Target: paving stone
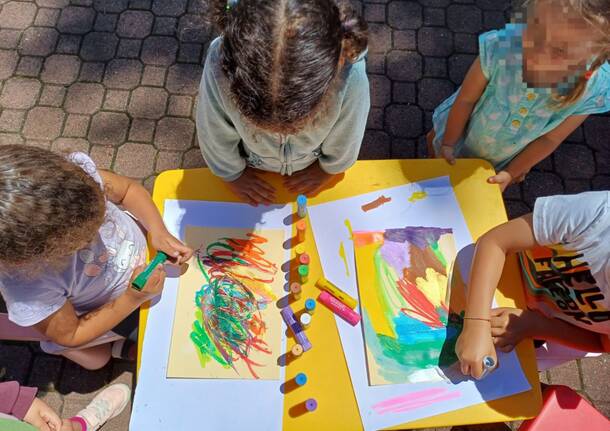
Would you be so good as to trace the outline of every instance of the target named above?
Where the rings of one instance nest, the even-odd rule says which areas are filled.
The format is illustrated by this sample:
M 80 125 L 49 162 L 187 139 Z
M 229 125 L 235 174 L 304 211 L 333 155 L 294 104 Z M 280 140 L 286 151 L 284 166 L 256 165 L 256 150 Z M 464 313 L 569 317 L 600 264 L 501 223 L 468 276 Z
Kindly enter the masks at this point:
M 135 178 L 143 178 L 149 175 L 153 170 L 156 152 L 155 148 L 148 144 L 131 143 L 127 143 L 118 148 L 117 156 L 114 165 L 115 172 L 119 174 Z
M 36 397 L 44 402 L 52 409 L 56 412 L 61 412 L 63 405 L 63 397 L 58 392 L 54 392 L 39 391 Z
M 94 0 L 93 4 L 95 9 L 100 12 L 107 13 L 119 13 L 126 9 L 128 5 L 128 0 Z
M 64 101 L 66 93 L 66 87 L 59 85 L 50 85 L 46 84 L 43 88 L 38 104 L 56 107 L 61 107 Z
M 57 26 L 58 30 L 63 33 L 72 34 L 85 34 L 92 30 L 95 18 L 95 12 L 92 8 L 84 7 L 69 6 L 63 9 L 62 9 Z
M 0 357 L 2 357 L 2 361 L 0 364 L 0 378 L 4 381 L 16 380 L 20 382 L 27 382 L 27 375 L 32 359 L 32 355 L 28 347 L 22 344 L 16 344 L 0 343 Z
M 522 191 L 521 192 L 522 183 L 518 183 L 520 184 L 513 184 L 508 186 L 505 190 L 502 196 L 506 199 L 512 199 L 519 200 L 521 199 Z
M 22 33 L 20 30 L 4 29 L 0 28 L 0 49 L 9 49 L 17 47 Z
M 75 81 L 78 76 L 81 63 L 78 57 L 73 55 L 55 54 L 48 57 L 45 61 L 41 75 L 41 79 L 45 82 L 59 84 L 70 84 Z
M 441 8 L 425 8 L 424 10 L 423 25 L 428 26 L 444 26 L 446 23 L 445 10 Z
M 122 58 L 139 58 L 141 46 L 143 41 L 135 39 L 120 39 L 119 45 L 117 53 L 117 57 Z
M 392 101 L 396 103 L 415 103 L 416 99 L 417 91 L 416 84 L 413 83 L 395 82 L 393 84 L 392 97 Z
M 172 95 L 170 97 L 167 112 L 168 115 L 177 116 L 182 116 L 187 117 L 191 115 L 192 102 L 191 98 L 187 96 L 180 96 Z
M 525 203 L 532 207 L 536 198 L 538 197 L 555 195 L 564 193 L 562 182 L 560 177 L 553 173 L 532 171 L 527 175 L 527 180 L 524 184 L 523 190 Z
M 151 6 L 151 0 L 130 0 L 129 4 L 129 8 L 131 9 L 135 9 L 150 10 Z
M 184 150 L 191 147 L 195 127 L 192 120 L 183 118 L 165 117 L 158 122 L 155 134 L 155 146 L 160 149 L 177 150 Z
M 95 22 L 94 28 L 96 31 L 107 32 L 114 32 L 117 24 L 118 18 L 118 14 L 110 14 L 98 13 Z
M 25 116 L 26 111 L 18 110 L 13 110 L 4 108 L 0 115 L 0 131 L 7 132 L 19 132 L 23 123 Z
M 597 401 L 599 402 L 595 402 L 595 405 L 596 409 L 606 416 L 606 418 L 610 418 L 610 402 L 603 402 Z
M 41 7 L 56 8 L 60 9 L 63 8 L 69 4 L 71 2 L 68 0 L 36 0 L 36 4 Z
M 18 2 L 12 1 L 3 5 L 0 11 L 0 28 L 24 29 L 28 27 L 33 23 L 37 10 L 36 6 L 32 3 Z
M 424 57 L 424 76 L 428 77 L 445 78 L 447 77 L 447 60 L 443 58 L 431 57 Z
M 82 152 L 86 154 L 89 152 L 90 147 L 89 143 L 86 139 L 76 138 L 70 138 L 62 137 L 55 140 L 51 146 L 51 150 L 65 154 L 75 152 Z
M 586 121 L 584 125 L 584 132 L 585 138 L 589 146 L 596 150 L 603 150 L 607 149 L 607 137 L 610 136 L 610 122 L 607 117 L 593 116 Z
M 417 145 L 415 140 L 406 139 L 398 138 L 393 138 L 391 146 L 391 158 L 395 159 L 399 159 L 416 158 L 416 149 Z
M 506 200 L 505 203 L 506 208 L 509 219 L 517 218 L 531 212 L 531 208 L 526 205 L 522 201 Z
M 19 45 L 19 53 L 22 55 L 45 56 L 49 55 L 54 51 L 58 37 L 58 33 L 54 28 L 36 27 L 31 27 L 24 31 L 24 32 Z
M 482 11 L 475 6 L 465 5 L 451 5 L 447 10 L 447 22 L 449 29 L 450 29 L 456 32 L 473 33 L 478 33 L 482 28 Z
M 393 48 L 401 50 L 415 50 L 417 47 L 416 38 L 417 40 L 417 35 L 416 31 L 412 30 L 395 30 L 392 32 L 393 38 Z
M 458 85 L 462 83 L 465 76 L 472 64 L 477 57 L 473 55 L 463 54 L 455 54 L 449 58 L 448 65 L 449 63 L 449 76 L 453 83 L 458 84 Z
M 393 136 L 398 137 L 413 138 L 419 136 L 423 131 L 422 122 L 423 118 L 421 109 L 419 107 L 412 105 L 405 105 L 393 104 L 386 108 L 385 115 L 386 128 Z
M 29 77 L 36 77 L 39 75 L 42 68 L 42 58 L 38 57 L 23 56 L 20 60 L 16 70 L 14 74 Z
M 446 80 L 426 78 L 420 80 L 418 83 L 418 105 L 424 109 L 431 110 L 436 108 L 439 104 L 453 93 L 455 89 L 452 83 Z
M 582 390 L 582 384 L 579 373 L 578 365 L 576 361 L 572 361 L 555 367 L 549 370 L 549 380 L 551 384 L 556 384 L 569 386 L 573 389 L 578 390 Z
M 170 16 L 179 16 L 186 12 L 187 0 L 174 0 L 170 1 L 162 0 L 153 0 L 152 6 L 152 10 L 156 15 L 163 16 L 163 15 Z
M 154 21 L 153 34 L 158 35 L 174 36 L 177 30 L 178 22 L 177 18 L 171 17 L 156 17 Z
M 183 162 L 183 168 L 187 169 L 196 168 L 206 167 L 206 164 L 201 154 L 201 150 L 197 147 L 189 150 L 184 153 Z
M 510 2 L 505 1 L 491 0 L 476 0 L 476 5 L 480 8 L 484 10 L 498 10 L 502 11 L 506 9 L 508 7 L 509 3 Z
M 151 31 L 154 18 L 153 13 L 146 11 L 135 11 L 129 10 L 122 13 L 119 19 L 117 31 L 118 36 L 122 37 L 137 38 L 143 38 L 149 35 Z
M 380 4 L 366 4 L 364 7 L 364 20 L 371 22 L 385 22 L 386 18 L 386 9 L 384 5 Z
M 132 116 L 137 117 L 151 119 L 158 119 L 162 117 L 165 112 L 167 99 L 168 96 L 166 91 L 160 88 L 146 87 L 139 87 L 133 91 L 130 101 L 128 111 Z
M 68 137 L 82 137 L 86 136 L 89 124 L 90 118 L 89 116 L 73 114 L 68 114 L 62 135 Z
M 141 56 L 142 61 L 146 64 L 150 64 L 164 66 L 168 66 L 174 62 L 178 47 L 178 43 L 174 38 L 162 36 L 150 36 L 144 40 Z
M 384 110 L 380 108 L 371 107 L 369 113 L 367 121 L 367 126 L 366 124 L 367 129 L 383 129 L 384 125 Z
M 28 112 L 23 130 L 23 135 L 27 138 L 33 139 L 52 140 L 59 137 L 65 115 L 61 109 L 52 107 L 35 107 Z
M 574 194 L 588 191 L 592 190 L 591 181 L 587 179 L 588 180 L 565 180 L 565 192 L 568 194 Z
M 448 6 L 451 2 L 451 0 L 419 0 L 419 4 L 420 3 L 425 6 L 432 7 L 444 7 Z
M 64 396 L 62 411 L 62 417 L 72 417 L 76 415 L 79 411 L 85 408 L 88 404 L 95 394 L 90 393 L 84 396 L 76 393 L 71 393 Z
M 0 50 L 0 81 L 9 78 L 13 73 L 17 65 L 19 58 L 15 51 Z
M 424 55 L 437 56 L 442 56 L 444 57 L 450 55 L 453 51 L 453 40 L 452 33 L 446 29 L 431 27 L 423 27 L 418 30 L 418 48 L 420 53 Z
M 181 62 L 191 63 L 195 63 L 199 64 L 201 62 L 202 44 L 186 43 L 182 43 L 179 48 L 178 61 Z
M 19 134 L 15 133 L 0 133 L 0 145 L 16 145 L 23 144 L 23 139 Z M 2 375 L 1 369 L 0 367 L 0 375 Z
M 385 55 L 379 54 L 368 54 L 366 64 L 368 74 L 385 74 L 386 69 L 385 68 Z
M 404 81 L 416 81 L 422 77 L 423 70 L 422 57 L 418 54 L 414 52 L 400 51 L 392 50 L 387 56 L 387 76 L 393 80 Z
M 399 29 L 415 29 L 420 28 L 423 22 L 422 7 L 417 2 L 400 0 L 401 1 L 392 1 L 388 6 L 388 23 L 392 28 Z
M 183 152 L 159 151 L 156 159 L 155 170 L 156 173 L 160 173 L 166 170 L 177 169 L 181 167 Z
M 382 131 L 377 131 L 369 130 L 365 132 L 358 159 L 362 160 L 383 159 L 390 159 L 391 151 L 391 139 L 389 135 Z
M 484 11 L 483 16 L 483 26 L 485 30 L 499 29 L 505 26 L 506 22 L 505 17 L 503 12 L 499 11 Z
M 610 176 L 606 175 L 596 175 L 592 180 L 592 190 L 610 190 Z
M 382 75 L 370 75 L 369 78 L 370 92 L 371 102 L 371 106 L 384 107 L 391 102 L 391 87 L 392 83 L 388 78 Z
M 390 29 L 387 25 L 370 23 L 368 27 L 369 29 L 369 33 L 368 48 L 371 53 L 384 53 L 390 50 L 392 45 L 392 34 Z
M 566 139 L 566 141 L 573 142 L 584 142 L 584 135 L 583 128 L 584 127 L 580 126 L 571 133 Z
M 151 86 L 163 86 L 165 82 L 166 72 L 167 74 L 167 69 L 163 67 L 146 65 L 144 69 L 144 73 L 142 74 L 141 83 L 142 85 Z
M 564 179 L 585 178 L 591 178 L 595 173 L 595 163 L 592 151 L 584 145 L 568 144 L 563 143 L 553 154 L 557 171 Z
M 55 9 L 39 8 L 33 25 L 47 27 L 51 27 L 55 26 L 59 17 L 60 10 Z
M 205 43 L 210 37 L 210 30 L 206 24 L 202 14 L 198 15 L 192 15 L 190 14 L 182 16 L 179 20 L 177 34 L 178 39 L 183 42 L 192 42 Z
M 140 61 L 128 59 L 114 59 L 107 64 L 103 84 L 109 88 L 128 89 L 133 89 L 138 85 L 143 67 Z
M 455 51 L 459 53 L 477 54 L 479 49 L 478 42 L 478 36 L 473 34 L 459 33 L 454 33 L 454 39 Z
M 80 52 L 82 59 L 88 61 L 107 61 L 112 59 L 115 53 L 118 42 L 117 36 L 111 33 L 99 32 L 93 32 L 88 34 L 84 37 L 82 46 Z
M 186 95 L 195 95 L 198 93 L 199 83 L 202 73 L 202 66 L 190 64 L 177 64 L 170 67 L 168 71 L 166 89 L 172 93 Z
M 7 80 L 0 94 L 0 106 L 7 108 L 25 109 L 33 107 L 40 91 L 41 85 L 37 80 L 23 77 L 15 77 Z
M 83 63 L 81 70 L 80 77 L 79 76 L 80 81 L 89 82 L 101 82 L 105 67 L 105 63 L 92 62 Z
M 129 119 L 126 114 L 122 113 L 106 112 L 98 112 L 93 116 L 88 134 L 88 138 L 92 143 L 97 144 L 118 146 L 124 142 L 129 124 Z
M 81 44 L 82 40 L 82 36 L 78 35 L 59 35 L 59 41 L 57 44 L 56 52 L 66 54 L 78 54 Z
M 104 110 L 123 111 L 126 109 L 130 95 L 129 91 L 119 90 L 108 90 L 104 102 Z
M 104 95 L 104 88 L 101 84 L 89 83 L 75 83 L 69 87 L 64 105 L 66 111 L 70 113 L 81 114 L 87 114 L 91 115 L 101 108 Z
M 155 129 L 155 121 L 151 120 L 142 119 L 134 118 L 132 122 L 129 134 L 129 141 L 151 141 L 153 137 Z
M 599 401 L 610 402 L 610 392 L 606 383 L 610 382 L 610 355 L 603 355 L 593 358 L 585 358 L 580 361 L 582 371 L 584 388 L 585 393 L 594 401 Z M 604 384 L 599 384 L 603 382 Z
M 153 193 L 154 185 L 156 179 L 156 175 L 154 175 L 141 180 L 142 186 L 151 194 Z
M 93 145 L 90 151 L 90 155 L 96 164 L 99 169 L 111 169 L 114 156 L 115 152 L 115 148 L 111 147 L 98 145 Z

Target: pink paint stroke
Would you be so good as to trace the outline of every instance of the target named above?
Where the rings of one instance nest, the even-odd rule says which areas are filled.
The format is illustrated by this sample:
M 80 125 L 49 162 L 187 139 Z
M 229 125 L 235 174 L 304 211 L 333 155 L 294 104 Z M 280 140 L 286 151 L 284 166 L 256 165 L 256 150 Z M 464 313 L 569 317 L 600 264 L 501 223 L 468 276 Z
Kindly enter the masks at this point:
M 391 413 L 400 413 L 428 406 L 440 402 L 451 400 L 461 396 L 460 391 L 450 391 L 445 388 L 433 388 L 425 390 L 395 397 L 376 404 L 372 406 L 376 413 L 380 415 Z

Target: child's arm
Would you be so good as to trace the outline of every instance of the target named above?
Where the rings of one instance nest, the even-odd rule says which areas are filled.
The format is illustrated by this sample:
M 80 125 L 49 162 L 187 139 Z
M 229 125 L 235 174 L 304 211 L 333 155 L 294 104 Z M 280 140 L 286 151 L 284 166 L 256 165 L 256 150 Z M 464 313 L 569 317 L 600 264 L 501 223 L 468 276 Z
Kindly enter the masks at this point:
M 477 57 L 465 77 L 461 88 L 453 105 L 450 110 L 447 122 L 445 133 L 443 137 L 441 150 L 443 157 L 453 164 L 455 161 L 453 154 L 454 146 L 463 134 L 472 112 L 476 104 L 480 98 L 488 84 L 488 80 L 483 73 L 480 62 L 480 58 Z
M 472 266 L 465 313 L 464 327 L 456 345 L 456 354 L 460 360 L 462 372 L 467 375 L 469 374 L 476 378 L 480 377 L 483 371 L 482 361 L 485 356 L 497 358 L 491 334 L 491 307 L 494 294 L 502 273 L 507 253 L 525 250 L 537 245 L 534 235 L 532 213 L 522 217 L 512 220 L 493 229 L 481 237 L 477 242 Z
M 180 264 L 187 261 L 192 256 L 193 251 L 169 233 L 166 228 L 161 217 L 148 192 L 144 187 L 137 182 L 129 178 L 112 173 L 112 172 L 100 170 L 99 172 L 105 186 L 105 191 L 107 196 L 110 201 L 121 205 L 138 219 L 150 234 L 153 247 L 157 250 L 163 251 L 173 258 Z
M 547 157 L 578 127 L 583 123 L 588 116 L 586 115 L 579 115 L 569 117 L 553 130 L 532 142 L 510 162 L 506 169 L 493 176 L 488 179 L 489 183 L 500 185 L 502 191 L 515 180 L 527 174 L 532 167 Z
M 164 270 L 158 265 L 151 275 L 141 292 L 129 287 L 117 298 L 97 309 L 78 317 L 72 304 L 69 300 L 56 312 L 33 327 L 56 343 L 66 347 L 79 347 L 92 341 L 111 330 L 143 303 L 153 298 L 162 292 L 165 275 Z M 145 266 L 143 265 L 134 270 L 131 281 L 144 270 Z

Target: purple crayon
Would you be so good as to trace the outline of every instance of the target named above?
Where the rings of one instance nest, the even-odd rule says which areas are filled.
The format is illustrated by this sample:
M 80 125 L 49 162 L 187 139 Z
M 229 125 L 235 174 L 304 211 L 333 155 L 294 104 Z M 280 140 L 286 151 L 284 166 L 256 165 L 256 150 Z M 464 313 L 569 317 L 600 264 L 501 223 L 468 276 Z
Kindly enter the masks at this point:
M 311 398 L 305 401 L 305 407 L 308 412 L 312 412 L 316 410 L 318 404 L 316 400 L 312 398 Z
M 298 344 L 302 345 L 303 351 L 308 351 L 313 347 L 304 332 L 303 328 L 296 318 L 295 314 L 289 305 L 284 308 L 280 311 L 282 317 L 286 324 L 292 331 Z

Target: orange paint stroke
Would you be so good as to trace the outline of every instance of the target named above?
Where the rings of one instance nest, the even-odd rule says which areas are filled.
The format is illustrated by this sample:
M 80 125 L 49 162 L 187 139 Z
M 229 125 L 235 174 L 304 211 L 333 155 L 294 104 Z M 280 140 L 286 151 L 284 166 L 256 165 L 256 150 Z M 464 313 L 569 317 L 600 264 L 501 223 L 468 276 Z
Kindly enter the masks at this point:
M 391 201 L 392 199 L 393 198 L 389 198 L 382 195 L 373 201 L 368 203 L 361 206 L 361 209 L 365 212 L 375 209 Z

